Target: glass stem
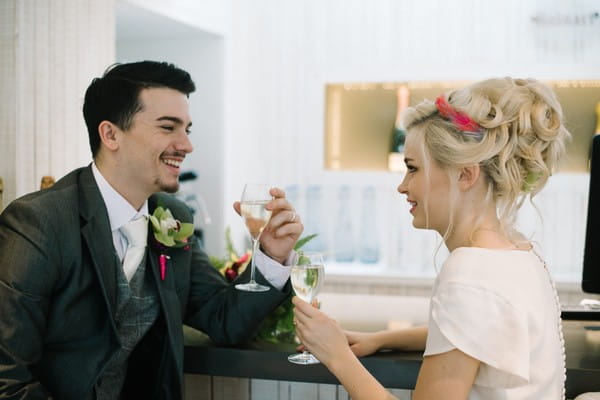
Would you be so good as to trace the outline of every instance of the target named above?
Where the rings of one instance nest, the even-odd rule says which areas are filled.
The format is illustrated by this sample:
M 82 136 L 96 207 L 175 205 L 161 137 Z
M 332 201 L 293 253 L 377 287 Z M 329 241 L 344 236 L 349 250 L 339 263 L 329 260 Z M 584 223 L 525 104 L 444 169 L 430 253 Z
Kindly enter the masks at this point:
M 259 238 L 252 238 L 253 251 L 252 253 L 251 264 L 251 268 L 250 283 L 255 283 L 255 259 L 256 253 L 258 249 Z

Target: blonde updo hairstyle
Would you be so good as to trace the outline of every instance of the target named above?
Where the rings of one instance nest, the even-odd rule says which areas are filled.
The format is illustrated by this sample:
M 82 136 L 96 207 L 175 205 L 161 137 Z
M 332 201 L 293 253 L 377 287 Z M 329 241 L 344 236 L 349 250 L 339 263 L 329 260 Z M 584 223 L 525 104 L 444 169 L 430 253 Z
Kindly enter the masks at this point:
M 533 79 L 519 79 L 505 78 L 485 80 L 457 90 L 451 91 L 444 96 L 450 105 L 459 112 L 463 112 L 480 125 L 482 132 L 477 134 L 460 131 L 452 122 L 441 116 L 434 102 L 425 101 L 414 107 L 408 108 L 403 115 L 403 123 L 408 134 L 420 150 L 424 160 L 432 160 L 448 172 L 451 182 L 456 182 L 460 168 L 478 164 L 487 183 L 486 201 L 495 205 L 503 233 L 515 240 L 522 237 L 513 228 L 517 212 L 527 197 L 532 198 L 543 188 L 549 177 L 556 169 L 558 162 L 565 150 L 565 140 L 571 136 L 563 124 L 562 109 L 553 91 L 545 85 Z M 450 202 L 452 210 L 458 194 L 457 184 L 451 184 Z M 450 224 L 445 237 L 451 232 L 454 218 L 450 215 Z

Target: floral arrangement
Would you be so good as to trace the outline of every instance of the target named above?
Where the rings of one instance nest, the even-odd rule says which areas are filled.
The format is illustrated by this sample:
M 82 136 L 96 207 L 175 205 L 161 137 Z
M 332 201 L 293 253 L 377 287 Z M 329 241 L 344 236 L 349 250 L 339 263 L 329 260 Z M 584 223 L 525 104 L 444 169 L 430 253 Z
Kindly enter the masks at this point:
M 185 250 L 189 250 L 188 238 L 194 233 L 194 225 L 190 223 L 182 223 L 178 220 L 174 218 L 170 210 L 159 205 L 149 217 L 151 223 L 155 245 L 160 252 L 159 259 L 160 277 L 163 282 L 166 276 L 167 261 L 170 257 L 166 254 L 168 250 L 174 248 L 182 248 Z
M 225 231 L 226 247 L 227 258 L 224 259 L 212 256 L 209 256 L 211 262 L 214 267 L 218 269 L 221 274 L 226 278 L 228 282 L 231 282 L 244 272 L 250 261 L 252 253 L 252 250 L 247 250 L 243 255 L 239 256 L 233 245 L 230 234 L 230 230 L 228 226 Z
M 274 343 L 294 343 L 295 339 L 295 327 L 293 323 L 293 306 L 290 295 L 287 299 L 282 302 L 264 321 L 256 337 L 259 340 Z M 226 228 L 225 233 L 227 257 L 226 259 L 210 256 L 211 262 L 230 283 L 237 278 L 245 269 L 249 263 L 252 256 L 251 250 L 248 250 L 240 256 L 233 246 L 230 235 L 230 229 Z M 294 249 L 298 251 L 309 241 L 316 237 L 316 233 L 302 238 L 296 243 Z

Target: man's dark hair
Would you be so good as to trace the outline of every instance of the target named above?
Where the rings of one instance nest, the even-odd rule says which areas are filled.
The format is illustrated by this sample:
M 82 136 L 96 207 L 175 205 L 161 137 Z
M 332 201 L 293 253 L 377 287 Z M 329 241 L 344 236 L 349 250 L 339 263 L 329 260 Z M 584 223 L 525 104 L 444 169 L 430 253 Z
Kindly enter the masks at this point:
M 122 130 L 126 130 L 130 128 L 135 114 L 141 110 L 142 106 L 139 96 L 142 89 L 163 87 L 174 89 L 188 96 L 196 89 L 189 73 L 168 62 L 142 61 L 133 63 L 121 64 L 115 64 L 109 67 L 101 78 L 94 78 L 86 92 L 83 108 L 84 117 L 87 127 L 92 155 L 95 159 L 100 146 L 100 138 L 98 132 L 98 125 L 105 120 L 112 122 Z

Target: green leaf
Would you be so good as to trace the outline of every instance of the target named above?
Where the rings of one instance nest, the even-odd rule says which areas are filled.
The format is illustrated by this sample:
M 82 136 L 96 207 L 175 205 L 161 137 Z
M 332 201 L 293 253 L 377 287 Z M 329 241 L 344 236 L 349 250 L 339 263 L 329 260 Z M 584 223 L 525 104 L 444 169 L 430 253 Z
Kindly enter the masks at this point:
M 151 215 L 149 218 L 151 223 L 153 227 L 153 231 L 156 232 L 160 232 L 160 224 L 158 218 L 154 217 L 156 216 Z
M 155 232 L 155 237 L 157 241 L 168 247 L 172 247 L 176 244 L 173 238 L 162 232 Z
M 209 256 L 209 259 L 212 265 L 218 270 L 219 270 L 224 267 L 224 266 L 226 262 L 218 257 L 213 256 Z
M 300 251 L 298 254 L 299 256 L 297 265 L 308 265 L 311 263 L 310 258 L 306 256 Z
M 163 213 L 159 219 L 175 219 L 172 214 L 170 210 L 169 209 L 165 209 L 164 208 Z
M 174 236 L 176 240 L 181 240 L 189 237 L 193 234 L 194 230 L 194 225 L 190 223 L 180 223 L 180 228 L 179 232 L 176 232 Z
M 295 343 L 295 327 L 293 324 L 293 306 L 291 302 L 291 295 L 284 302 L 265 318 L 257 335 L 257 339 L 272 343 Z
M 298 250 L 311 240 L 315 238 L 319 234 L 311 234 L 299 239 L 294 247 L 294 250 Z
M 309 287 L 314 287 L 318 277 L 318 273 L 319 271 L 315 269 L 307 269 L 306 271 L 305 284 Z
M 231 237 L 230 227 L 228 225 L 225 230 L 226 248 L 226 253 L 230 255 L 232 253 L 237 255 L 238 254 L 234 247 L 232 242 Z
M 156 208 L 153 214 L 154 218 L 155 216 L 157 220 L 159 220 L 163 219 L 162 216 L 163 212 L 164 214 L 164 209 L 160 206 Z

